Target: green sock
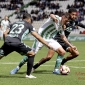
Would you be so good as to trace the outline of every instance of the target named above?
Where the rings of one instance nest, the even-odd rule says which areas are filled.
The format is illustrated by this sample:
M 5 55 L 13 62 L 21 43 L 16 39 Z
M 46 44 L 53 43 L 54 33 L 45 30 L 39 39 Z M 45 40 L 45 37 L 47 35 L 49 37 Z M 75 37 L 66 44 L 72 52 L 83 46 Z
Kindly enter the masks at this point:
M 55 70 L 57 68 L 58 70 L 61 65 L 62 59 L 63 61 L 63 56 L 58 55 L 56 61 L 55 66 Z
M 18 66 L 21 67 L 22 66 L 27 62 L 28 58 L 29 57 L 25 56 L 24 57 L 20 62 Z

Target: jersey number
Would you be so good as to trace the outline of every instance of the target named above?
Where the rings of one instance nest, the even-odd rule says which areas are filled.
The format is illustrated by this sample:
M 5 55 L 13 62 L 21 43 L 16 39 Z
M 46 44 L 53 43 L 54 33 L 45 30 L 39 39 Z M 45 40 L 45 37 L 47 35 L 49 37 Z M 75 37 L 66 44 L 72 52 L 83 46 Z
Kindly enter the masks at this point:
M 11 31 L 9 32 L 12 34 L 20 34 L 21 33 L 23 28 L 24 28 L 24 25 L 22 24 L 14 24 Z

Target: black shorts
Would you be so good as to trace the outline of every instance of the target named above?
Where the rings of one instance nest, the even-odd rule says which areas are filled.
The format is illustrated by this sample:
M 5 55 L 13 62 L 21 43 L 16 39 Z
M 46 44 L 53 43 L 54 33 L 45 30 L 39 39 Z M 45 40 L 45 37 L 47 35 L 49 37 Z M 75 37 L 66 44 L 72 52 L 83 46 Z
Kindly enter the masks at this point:
M 63 48 L 66 52 L 67 50 L 70 46 L 67 44 L 63 42 L 64 43 L 60 43 L 59 41 L 59 43 Z
M 21 42 L 5 42 L 1 48 L 1 51 L 3 51 L 2 54 L 0 54 L 0 55 L 2 55 L 2 56 L 7 56 L 10 53 L 14 51 L 18 52 L 19 54 L 21 54 L 21 55 L 26 55 L 29 52 L 31 51 L 31 48 L 24 44 L 24 43 L 21 43 Z M 0 53 L 1 53 L 1 52 Z

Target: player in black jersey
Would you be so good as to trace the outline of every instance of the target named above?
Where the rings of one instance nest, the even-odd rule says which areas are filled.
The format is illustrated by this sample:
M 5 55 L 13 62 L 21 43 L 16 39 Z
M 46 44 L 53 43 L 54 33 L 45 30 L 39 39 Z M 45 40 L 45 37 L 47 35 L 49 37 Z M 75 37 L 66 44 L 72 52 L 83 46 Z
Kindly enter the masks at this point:
M 0 59 L 4 57 L 5 56 L 6 56 L 12 52 L 15 51 L 22 55 L 27 55 L 25 56 L 29 57 L 27 61 L 27 72 L 26 77 L 29 78 L 37 78 L 35 76 L 31 75 L 31 71 L 33 66 L 34 59 L 34 55 L 35 55 L 31 48 L 23 43 L 22 40 L 24 37 L 30 33 L 41 42 L 47 46 L 48 48 L 52 48 L 48 45 L 48 43 L 43 40 L 43 38 L 36 33 L 32 25 L 31 24 L 31 15 L 27 13 L 23 15 L 23 19 L 24 20 L 13 23 L 11 27 L 10 26 L 10 30 L 7 36 L 5 37 L 4 42 L 4 43 L 0 49 Z M 6 34 L 5 32 L 4 34 Z
M 44 58 L 41 59 L 37 64 L 35 64 L 33 67 L 34 70 L 37 69 L 42 64 L 48 61 L 52 58 L 55 52 L 53 50 L 49 50 L 47 56 Z M 24 65 L 27 60 L 27 57 L 24 57 L 17 67 L 15 68 L 9 73 L 14 74 L 17 73 L 20 68 L 22 67 L 22 65 Z M 70 19 L 72 20 L 72 19 L 74 20 L 77 17 L 77 11 L 75 9 L 71 9 L 69 10 L 70 11 L 69 14 L 70 14 Z M 64 44 L 64 48 L 65 46 L 68 47 L 68 45 L 63 42 L 62 39 L 60 40 L 60 34 L 58 33 L 56 34 L 57 35 L 57 39 L 60 41 Z M 78 56 L 79 55 L 79 52 L 78 51 L 71 48 L 71 50 L 69 50 L 74 52 L 75 56 Z M 70 34 L 69 30 L 68 32 L 65 32 L 66 35 L 67 37 L 67 34 Z M 61 62 L 58 65 L 57 67 L 59 67 L 61 65 Z M 63 58 L 59 55 L 59 58 Z M 56 37 L 53 38 L 56 40 Z M 71 27 L 72 25 L 70 25 Z M 55 19 L 56 19 L 56 16 Z M 70 57 L 73 58 L 73 57 Z M 68 23 L 69 24 L 69 23 Z M 66 31 L 66 30 L 65 30 Z M 71 30 L 70 30 L 71 31 Z M 59 36 L 59 37 L 58 36 Z M 58 38 L 59 38 L 59 39 Z M 61 43 L 60 44 L 61 44 Z M 66 50 L 66 49 L 65 49 Z
M 63 58 L 62 62 L 61 60 L 61 65 L 65 65 L 63 64 L 67 62 L 67 61 L 77 57 L 79 54 L 78 50 L 76 48 L 75 50 L 70 48 L 67 44 L 60 39 L 60 36 L 56 36 L 60 34 L 59 33 L 57 33 L 57 35 L 53 38 L 56 40 L 61 44 L 65 51 L 66 50 L 68 52 L 72 53 L 70 54 L 65 58 Z M 75 19 L 73 18 L 67 23 L 66 28 L 64 31 L 65 33 L 65 37 L 66 35 L 67 39 L 73 29 L 77 27 L 75 26 L 77 26 L 81 27 L 85 29 L 85 25 L 80 22 L 78 22 L 77 18 Z M 58 61 L 60 59 L 60 55 L 58 55 L 56 61 L 55 67 L 53 73 L 55 74 L 59 74 L 57 73 L 56 73 L 56 69 L 59 68 L 57 60 Z M 71 13 L 73 9 L 70 9 L 69 12 L 71 14 L 73 13 Z M 72 17 L 72 16 L 71 15 L 71 17 Z

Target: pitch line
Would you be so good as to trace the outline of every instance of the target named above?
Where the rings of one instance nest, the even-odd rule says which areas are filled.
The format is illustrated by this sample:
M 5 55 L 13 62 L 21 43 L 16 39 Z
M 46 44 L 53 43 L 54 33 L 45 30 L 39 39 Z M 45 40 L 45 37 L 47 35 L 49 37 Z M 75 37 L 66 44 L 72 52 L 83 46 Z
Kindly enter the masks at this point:
M 19 64 L 19 62 L 0 62 L 0 64 Z M 71 61 L 67 61 L 70 62 L 84 62 L 85 60 L 69 60 Z M 48 61 L 47 63 L 56 62 L 54 61 Z M 38 62 L 33 62 L 36 63 Z
M 5 65 L 9 64 L 7 65 L 11 64 L 15 64 L 18 65 L 20 63 L 18 62 L 0 62 L 0 64 L 7 64 Z M 68 61 L 71 62 L 84 62 L 85 60 L 70 60 L 72 61 Z M 71 66 L 67 65 L 71 68 L 85 68 L 85 67 L 77 66 Z M 50 65 L 52 64 L 48 65 L 42 65 L 40 66 L 45 66 L 49 67 L 52 66 L 53 67 L 55 65 Z M 54 62 L 56 61 L 48 61 L 50 62 L 46 62 L 49 63 Z M 35 63 L 36 63 L 36 62 L 35 61 Z M 25 65 L 26 65 L 26 64 L 25 63 Z

